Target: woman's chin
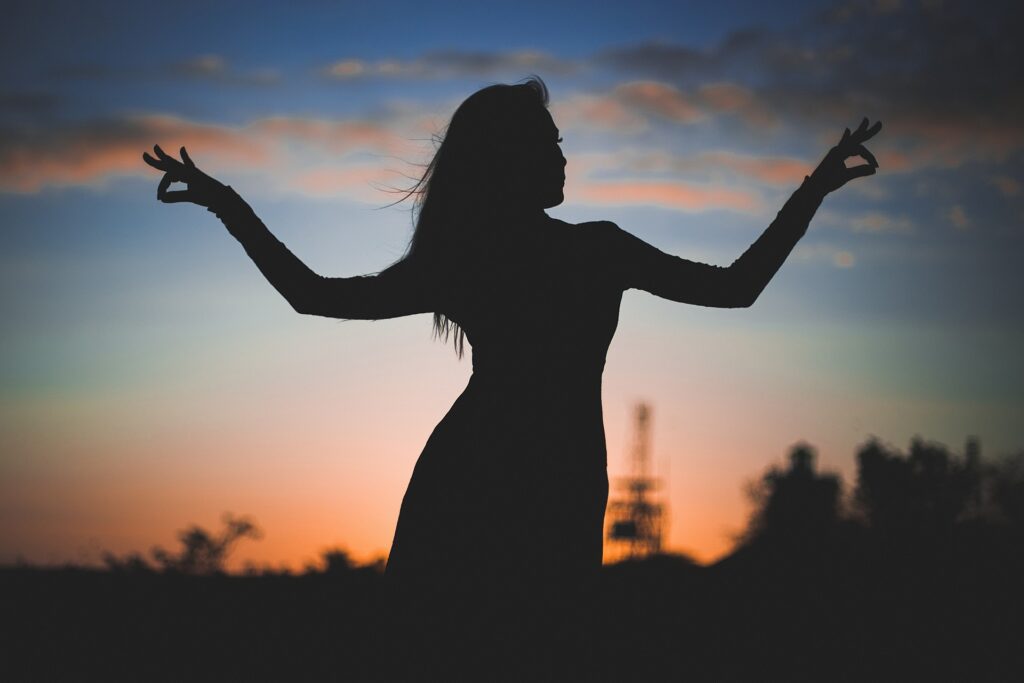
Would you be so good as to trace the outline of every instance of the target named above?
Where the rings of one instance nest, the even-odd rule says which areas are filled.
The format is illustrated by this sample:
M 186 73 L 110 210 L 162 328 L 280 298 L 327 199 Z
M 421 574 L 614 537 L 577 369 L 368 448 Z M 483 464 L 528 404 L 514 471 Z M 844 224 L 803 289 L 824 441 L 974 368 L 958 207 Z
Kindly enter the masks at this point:
M 564 200 L 564 194 L 562 190 L 557 191 L 559 192 L 552 193 L 546 197 L 543 203 L 543 209 L 552 208 L 561 204 Z

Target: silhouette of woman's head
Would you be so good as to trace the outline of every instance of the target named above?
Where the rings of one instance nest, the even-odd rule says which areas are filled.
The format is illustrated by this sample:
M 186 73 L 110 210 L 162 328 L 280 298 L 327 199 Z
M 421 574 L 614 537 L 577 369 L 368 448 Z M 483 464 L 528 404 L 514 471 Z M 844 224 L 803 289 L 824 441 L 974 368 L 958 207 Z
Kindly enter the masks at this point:
M 457 108 L 426 171 L 410 193 L 416 196 L 416 226 L 406 258 L 431 266 L 432 270 L 448 274 L 464 272 L 482 264 L 483 248 L 498 231 L 515 230 L 516 224 L 562 202 L 566 161 L 561 152 L 559 133 L 547 109 L 548 91 L 541 78 L 532 77 L 519 84 L 490 86 L 474 93 Z M 457 351 L 461 354 L 463 335 L 461 329 L 442 314 L 435 313 L 435 331 L 446 340 L 453 333 Z
M 546 108 L 548 97 L 547 89 L 539 78 L 532 78 L 519 85 L 494 85 L 476 92 L 462 103 L 454 114 L 432 165 L 429 191 L 437 190 L 441 184 L 452 183 L 455 191 L 461 193 L 472 190 L 474 199 L 500 203 L 503 211 L 510 209 L 534 210 L 548 208 L 561 203 L 565 161 L 560 151 L 558 130 Z

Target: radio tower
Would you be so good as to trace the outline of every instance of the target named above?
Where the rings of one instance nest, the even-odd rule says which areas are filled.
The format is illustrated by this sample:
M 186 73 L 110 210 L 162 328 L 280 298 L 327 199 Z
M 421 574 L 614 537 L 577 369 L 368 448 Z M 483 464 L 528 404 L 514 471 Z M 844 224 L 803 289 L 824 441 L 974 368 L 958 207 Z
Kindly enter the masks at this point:
M 660 485 L 660 481 L 649 475 L 649 436 L 651 409 L 646 403 L 640 403 L 635 407 L 634 420 L 635 429 L 631 455 L 633 475 L 619 479 L 617 486 L 623 494 L 609 502 L 607 518 L 608 560 L 613 561 L 643 558 L 660 552 L 666 524 L 666 510 L 663 504 L 652 498 L 652 494 Z

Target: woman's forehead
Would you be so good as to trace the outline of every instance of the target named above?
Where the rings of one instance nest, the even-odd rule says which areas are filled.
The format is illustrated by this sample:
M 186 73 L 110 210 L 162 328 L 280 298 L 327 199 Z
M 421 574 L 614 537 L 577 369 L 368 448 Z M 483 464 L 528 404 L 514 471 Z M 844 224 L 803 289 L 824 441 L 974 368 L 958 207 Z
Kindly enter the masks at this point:
M 527 119 L 527 125 L 531 133 L 547 137 L 553 135 L 557 136 L 558 130 L 550 113 L 546 108 L 539 108 L 537 114 Z

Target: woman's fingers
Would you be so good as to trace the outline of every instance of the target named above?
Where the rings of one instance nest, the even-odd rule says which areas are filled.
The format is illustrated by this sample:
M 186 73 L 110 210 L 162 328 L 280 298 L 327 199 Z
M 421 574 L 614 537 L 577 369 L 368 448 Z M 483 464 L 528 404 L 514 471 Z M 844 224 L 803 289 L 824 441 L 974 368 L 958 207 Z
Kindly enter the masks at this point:
M 844 183 L 855 178 L 872 175 L 876 173 L 877 167 L 870 164 L 864 164 L 851 167 L 845 169 L 847 178 Z
M 878 162 L 874 156 L 867 148 L 862 145 L 857 145 L 854 149 L 857 154 L 862 157 L 867 161 L 876 168 L 879 166 Z
M 173 180 L 170 174 L 165 174 L 158 185 L 157 190 L 157 200 L 164 201 L 165 196 Z
M 206 176 L 198 170 L 183 146 L 180 150 L 182 161 L 178 160 L 165 153 L 158 145 L 154 145 L 153 150 L 157 158 L 153 158 L 149 153 L 143 152 L 143 160 L 152 167 L 165 172 L 157 187 L 157 199 L 164 203 L 192 202 L 197 203 L 202 195 L 196 193 L 203 188 L 197 186 Z M 186 190 L 170 191 L 170 186 L 175 182 L 181 182 L 187 185 Z
M 876 121 L 876 123 L 865 131 L 860 141 L 863 142 L 869 139 L 875 135 L 881 130 L 882 126 L 882 121 Z
M 145 161 L 155 168 L 165 172 L 181 174 L 180 171 L 185 167 L 182 163 L 165 153 L 158 145 L 154 145 L 154 152 L 158 157 L 155 159 L 149 155 L 144 153 L 143 157 Z
M 159 145 L 154 145 L 154 151 L 161 160 L 168 161 L 176 162 L 177 160 L 167 154 L 161 149 Z
M 158 145 L 153 145 L 155 157 L 144 151 L 142 157 L 146 164 L 164 173 L 157 187 L 157 199 L 165 203 L 188 202 L 208 207 L 226 187 L 196 167 L 184 146 L 180 148 L 181 161 L 169 155 Z M 181 182 L 187 187 L 183 190 L 172 191 L 168 188 L 175 182 Z
M 158 161 L 148 154 L 148 152 L 143 152 L 142 156 L 145 163 L 158 170 L 166 171 L 163 162 Z
M 143 160 L 149 165 L 158 170 L 169 173 L 174 173 L 180 171 L 182 165 L 173 159 L 156 159 L 147 153 L 143 152 Z
M 166 203 L 189 202 L 193 201 L 191 193 L 184 190 L 174 191 L 165 192 L 161 201 Z
M 178 202 L 191 201 L 191 193 L 186 190 L 178 191 L 169 191 L 170 185 L 177 180 L 168 172 L 161 180 L 157 189 L 157 200 L 167 203 L 174 203 Z
M 864 118 L 859 127 L 851 136 L 851 141 L 857 144 L 861 144 L 871 138 L 881 130 L 882 124 L 879 120 L 873 125 L 868 128 L 868 119 Z
M 850 128 L 846 128 L 839 144 L 840 146 L 847 145 L 858 145 L 870 139 L 881 130 L 882 124 L 879 120 L 873 125 L 869 126 L 869 120 L 865 117 L 856 130 L 851 132 Z

